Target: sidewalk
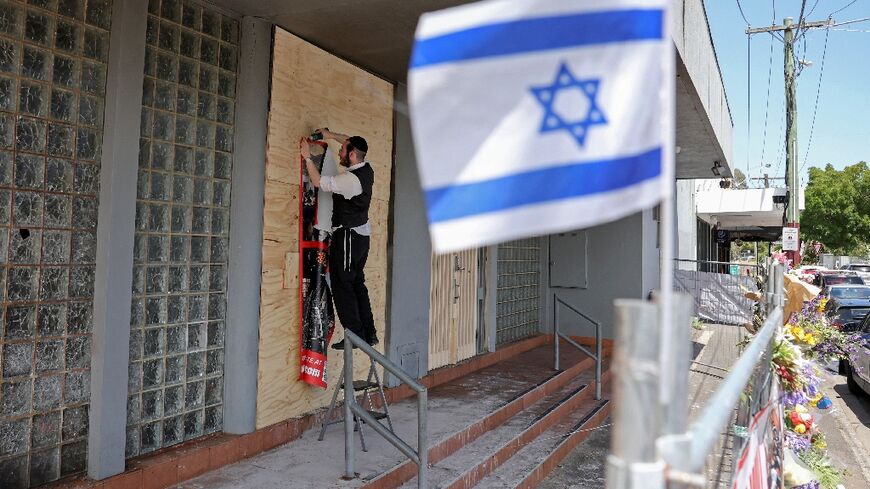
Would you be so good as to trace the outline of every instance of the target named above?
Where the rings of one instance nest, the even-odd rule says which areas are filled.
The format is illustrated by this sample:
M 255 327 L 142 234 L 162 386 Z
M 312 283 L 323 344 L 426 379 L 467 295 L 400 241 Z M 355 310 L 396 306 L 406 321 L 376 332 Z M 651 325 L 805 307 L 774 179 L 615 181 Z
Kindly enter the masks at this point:
M 610 448 L 609 419 L 602 428 L 594 432 L 562 462 L 541 487 L 543 489 L 600 489 L 605 485 L 606 458 Z M 746 334 L 746 330 L 738 326 L 707 324 L 703 331 L 693 331 L 693 355 L 697 362 L 718 367 L 729 368 L 740 355 L 736 345 Z M 693 363 L 689 375 L 689 406 L 692 420 L 697 416 L 707 400 L 718 386 L 725 372 L 721 370 Z M 711 456 L 708 468 L 709 488 L 720 488 L 730 487 L 733 436 L 723 434 L 719 445 Z

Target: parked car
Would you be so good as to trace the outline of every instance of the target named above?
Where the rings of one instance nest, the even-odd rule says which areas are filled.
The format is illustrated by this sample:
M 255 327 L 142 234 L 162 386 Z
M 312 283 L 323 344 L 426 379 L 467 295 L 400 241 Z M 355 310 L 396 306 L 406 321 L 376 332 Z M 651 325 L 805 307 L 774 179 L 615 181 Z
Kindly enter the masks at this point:
M 862 321 L 870 312 L 870 286 L 864 285 L 832 285 L 827 288 L 827 295 L 829 299 L 826 305 L 826 313 L 834 326 L 845 332 L 854 332 L 859 330 Z
M 845 361 L 845 373 L 847 380 L 847 385 L 851 393 L 858 395 L 870 394 L 870 315 L 862 321 L 861 326 L 862 337 L 860 341 L 862 342 L 855 360 L 858 365 L 854 365 L 849 361 Z
M 819 286 L 824 290 L 830 285 L 845 284 L 863 285 L 865 282 L 855 271 L 845 271 L 839 270 L 837 271 L 820 271 L 817 276 L 815 284 Z
M 843 267 L 843 270 L 852 271 L 856 273 L 864 279 L 865 283 L 870 282 L 870 264 L 862 263 L 852 263 L 854 264 L 849 264 Z
M 828 271 L 827 267 L 816 265 L 806 265 L 802 266 L 797 270 L 800 276 L 801 280 L 810 283 L 815 283 L 819 273 L 823 271 Z

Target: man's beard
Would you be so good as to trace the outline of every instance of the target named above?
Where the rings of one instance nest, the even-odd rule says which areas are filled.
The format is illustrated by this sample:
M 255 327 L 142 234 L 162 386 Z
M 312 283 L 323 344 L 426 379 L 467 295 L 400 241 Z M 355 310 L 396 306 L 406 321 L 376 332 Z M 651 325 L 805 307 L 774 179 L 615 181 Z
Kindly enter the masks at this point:
M 343 157 L 341 157 L 339 162 L 341 166 L 347 168 L 352 165 L 351 164 L 348 154 Z

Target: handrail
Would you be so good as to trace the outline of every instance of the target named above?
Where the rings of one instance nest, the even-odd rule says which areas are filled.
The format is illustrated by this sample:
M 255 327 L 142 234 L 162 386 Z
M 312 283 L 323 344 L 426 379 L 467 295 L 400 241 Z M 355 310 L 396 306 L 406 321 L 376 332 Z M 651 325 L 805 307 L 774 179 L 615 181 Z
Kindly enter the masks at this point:
M 678 262 L 703 263 L 709 264 L 732 265 L 736 265 L 748 267 L 763 268 L 766 266 L 760 263 L 744 263 L 727 261 L 699 260 L 688 259 L 678 258 L 674 258 L 673 261 Z
M 423 489 L 427 487 L 428 454 L 427 437 L 427 419 L 428 397 L 427 388 L 415 380 L 397 365 L 349 330 L 345 330 L 344 367 L 344 416 L 345 438 L 345 479 L 352 479 L 356 477 L 354 470 L 354 444 L 353 440 L 354 416 L 358 417 L 411 460 L 418 465 L 418 488 Z M 365 409 L 356 402 L 353 386 L 353 348 L 358 348 L 418 394 L 418 435 L 416 451 L 393 431 L 380 423 Z
M 602 351 L 601 324 L 597 321 L 560 298 L 554 293 L 554 336 L 555 370 L 560 371 L 560 349 L 559 351 L 560 338 L 564 340 L 588 356 L 595 360 L 595 379 L 596 383 L 595 392 L 595 399 L 601 399 Z M 590 322 L 595 326 L 595 345 L 596 351 L 594 354 L 568 336 L 561 333 L 560 329 L 559 310 L 560 305 L 567 307 L 568 309 Z

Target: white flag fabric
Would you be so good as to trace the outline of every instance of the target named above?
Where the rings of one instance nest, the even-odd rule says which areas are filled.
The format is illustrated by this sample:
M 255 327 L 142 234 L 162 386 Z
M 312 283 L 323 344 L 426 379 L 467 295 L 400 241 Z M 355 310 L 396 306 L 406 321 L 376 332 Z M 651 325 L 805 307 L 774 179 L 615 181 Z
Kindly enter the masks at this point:
M 615 220 L 656 204 L 670 192 L 674 177 L 674 50 L 670 33 L 669 0 L 490 0 L 422 15 L 418 26 L 409 72 L 410 113 L 417 158 L 435 252 L 442 253 L 526 237 L 588 227 Z

